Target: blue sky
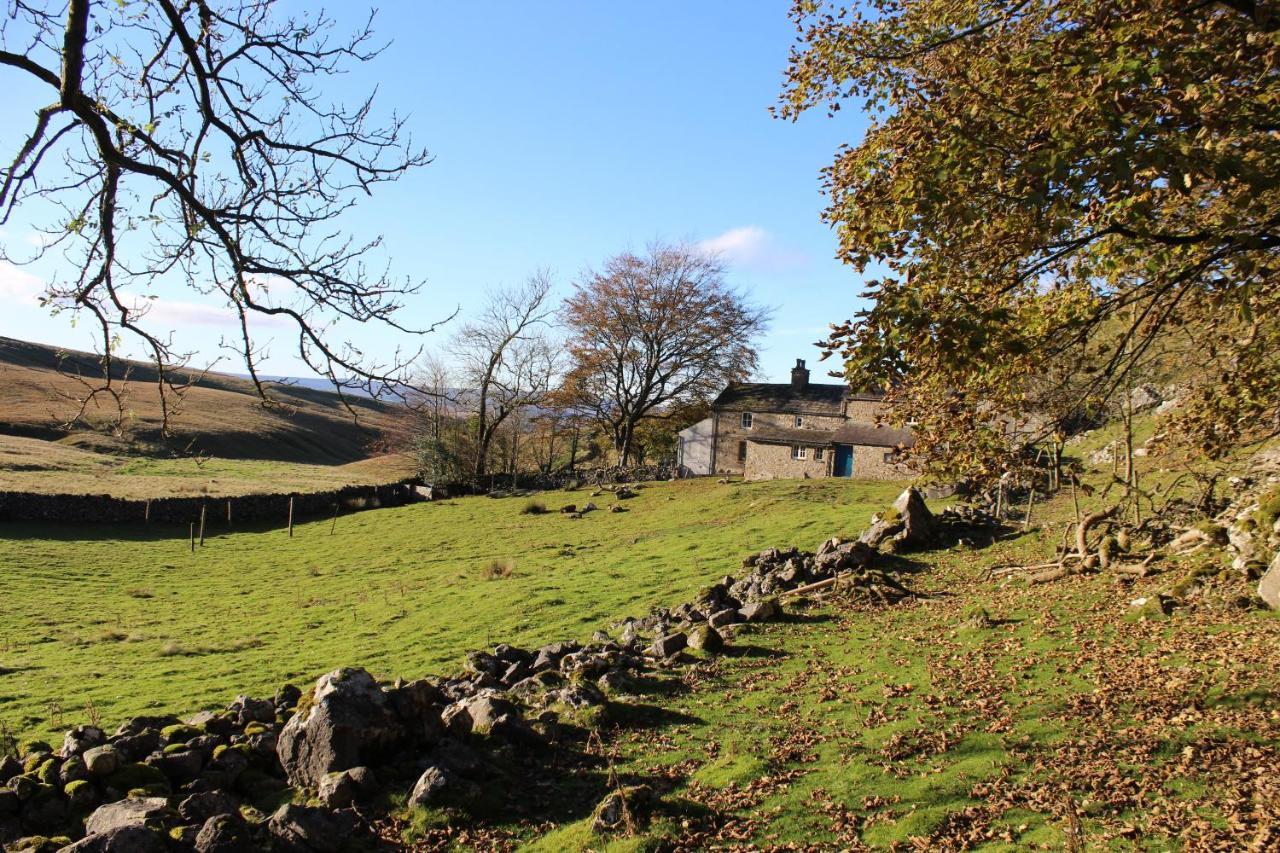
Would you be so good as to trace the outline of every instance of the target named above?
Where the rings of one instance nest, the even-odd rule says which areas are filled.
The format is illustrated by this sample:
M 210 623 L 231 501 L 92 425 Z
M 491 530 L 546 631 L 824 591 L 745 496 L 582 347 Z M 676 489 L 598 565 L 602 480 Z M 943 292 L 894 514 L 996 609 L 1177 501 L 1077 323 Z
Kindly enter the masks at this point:
M 762 378 L 783 379 L 796 356 L 814 360 L 827 323 L 848 317 L 856 308 L 863 281 L 833 258 L 836 237 L 821 221 L 820 171 L 842 142 L 858 142 L 866 122 L 852 109 L 829 120 L 821 110 L 793 124 L 770 118 L 794 34 L 785 2 L 713 2 L 587 3 L 386 3 L 380 6 L 376 31 L 394 41 L 381 57 L 326 86 L 338 97 L 353 100 L 376 84 L 380 109 L 408 114 L 413 135 L 435 155 L 435 162 L 361 203 L 355 228 L 385 235 L 387 255 L 395 271 L 427 281 L 404 309 L 407 323 L 426 324 L 460 307 L 465 318 L 491 286 L 517 283 L 536 268 L 550 268 L 564 293 L 582 270 L 625 248 L 639 249 L 654 238 L 700 242 L 723 250 L 731 281 L 776 312 L 762 351 Z M 43 270 L 0 270 L 0 334 L 82 347 L 85 331 L 30 304 L 30 288 Z M 155 320 L 173 326 L 180 338 L 213 356 L 221 329 L 218 312 L 192 295 Z M 10 97 L 0 108 L 0 139 L 9 151 L 14 133 L 28 126 L 36 99 Z M 395 342 L 386 332 L 359 331 L 357 341 L 371 353 L 390 350 Z M 271 348 L 268 372 L 299 373 L 282 341 Z M 0 236 L 8 245 L 31 237 L 15 222 Z M 342 3 L 335 14 L 355 20 L 356 3 Z

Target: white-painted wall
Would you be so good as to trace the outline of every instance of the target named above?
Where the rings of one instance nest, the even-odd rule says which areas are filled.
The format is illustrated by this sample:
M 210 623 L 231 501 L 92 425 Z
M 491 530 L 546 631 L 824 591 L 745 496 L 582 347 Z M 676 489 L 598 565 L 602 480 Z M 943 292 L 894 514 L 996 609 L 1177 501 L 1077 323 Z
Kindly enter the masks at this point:
M 714 436 L 714 421 L 710 417 L 700 421 L 678 433 L 677 454 L 677 461 L 683 475 L 701 476 L 712 474 L 712 452 Z

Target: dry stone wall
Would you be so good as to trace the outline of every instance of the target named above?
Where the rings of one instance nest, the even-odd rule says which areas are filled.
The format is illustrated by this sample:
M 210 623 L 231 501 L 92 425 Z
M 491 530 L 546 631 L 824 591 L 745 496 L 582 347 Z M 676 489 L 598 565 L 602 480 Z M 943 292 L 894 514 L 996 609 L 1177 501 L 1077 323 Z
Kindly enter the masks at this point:
M 231 522 L 288 523 L 290 499 L 293 499 L 293 520 L 333 514 L 335 510 L 346 512 L 406 504 L 422 498 L 412 481 L 392 484 L 348 487 L 324 492 L 259 494 L 225 498 L 190 497 L 131 500 L 104 495 L 44 494 L 24 492 L 0 492 L 0 522 L 175 524 L 199 523 L 202 507 L 210 523 L 227 521 L 229 506 Z

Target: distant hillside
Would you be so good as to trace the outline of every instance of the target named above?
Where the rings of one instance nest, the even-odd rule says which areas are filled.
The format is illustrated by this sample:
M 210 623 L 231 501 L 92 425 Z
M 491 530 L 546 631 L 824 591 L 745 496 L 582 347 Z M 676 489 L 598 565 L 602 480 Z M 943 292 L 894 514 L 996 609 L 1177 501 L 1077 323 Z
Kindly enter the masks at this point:
M 174 435 L 166 440 L 160 434 L 160 407 L 155 386 L 156 370 L 145 362 L 118 361 L 114 373 L 117 379 L 126 380 L 128 417 L 119 437 L 110 430 L 116 413 L 109 403 L 89 410 L 83 419 L 66 429 L 64 423 L 75 416 L 84 387 L 74 376 L 78 373 L 91 380 L 101 374 L 96 355 L 0 337 L 0 433 L 25 436 L 115 452 L 158 455 L 202 453 L 229 459 L 262 459 L 336 465 L 367 458 L 395 431 L 398 406 L 358 397 L 348 398 L 355 415 L 346 409 L 335 393 L 299 384 L 271 384 L 272 396 L 282 404 L 266 408 L 247 379 L 221 373 L 209 373 L 188 391 L 170 425 Z

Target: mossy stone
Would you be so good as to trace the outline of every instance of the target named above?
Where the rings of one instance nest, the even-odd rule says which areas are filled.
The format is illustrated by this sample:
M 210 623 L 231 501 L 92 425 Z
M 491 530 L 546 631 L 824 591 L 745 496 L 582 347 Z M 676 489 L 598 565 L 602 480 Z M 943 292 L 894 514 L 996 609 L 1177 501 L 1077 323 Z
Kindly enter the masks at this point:
M 152 796 L 154 791 L 164 797 L 170 793 L 169 781 L 159 769 L 145 764 L 133 763 L 124 766 L 106 778 L 106 785 L 118 791 L 126 791 L 131 795 L 136 791 L 143 791 L 145 796 Z
M 86 780 L 77 780 L 69 783 L 64 787 L 63 792 L 73 807 L 79 809 L 87 808 L 97 801 L 97 792 L 92 783 Z
M 161 731 L 161 736 L 165 743 L 170 744 L 179 743 L 183 743 L 201 735 L 204 733 L 203 729 L 186 724 L 176 724 L 164 727 Z
M 40 782 L 49 785 L 60 783 L 59 772 L 59 763 L 55 760 L 51 758 L 41 763 L 36 772 L 36 776 Z

